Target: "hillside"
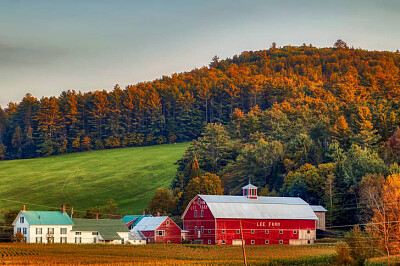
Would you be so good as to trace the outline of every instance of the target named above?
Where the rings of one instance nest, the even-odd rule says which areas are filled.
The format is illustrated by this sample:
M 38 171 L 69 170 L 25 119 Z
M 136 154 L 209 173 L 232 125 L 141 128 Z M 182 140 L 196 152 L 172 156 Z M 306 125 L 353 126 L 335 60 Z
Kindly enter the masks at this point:
M 68 206 L 73 205 L 75 209 L 84 211 L 89 207 L 104 205 L 105 201 L 112 198 L 118 203 L 121 213 L 126 214 L 142 213 L 157 187 L 169 187 L 177 169 L 174 164 L 183 154 L 188 143 L 162 145 L 87 152 L 33 159 L 6 161 L 0 162 L 0 208 L 20 208 L 23 203 L 30 209 L 48 209 L 48 207 L 57 207 L 64 203 Z

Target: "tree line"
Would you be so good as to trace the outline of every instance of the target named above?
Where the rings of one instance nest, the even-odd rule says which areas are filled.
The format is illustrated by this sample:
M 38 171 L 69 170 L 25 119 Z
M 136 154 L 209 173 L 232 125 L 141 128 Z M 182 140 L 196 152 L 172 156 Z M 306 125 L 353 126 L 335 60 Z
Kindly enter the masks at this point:
M 170 143 L 193 140 L 199 136 L 208 123 L 230 123 L 235 116 L 252 111 L 257 107 L 261 111 L 267 110 L 277 117 L 287 107 L 290 112 L 286 119 L 293 119 L 294 124 L 291 130 L 296 130 L 296 122 L 302 120 L 306 123 L 313 123 L 317 114 L 307 118 L 307 112 L 320 112 L 323 118 L 330 119 L 329 124 L 325 119 L 317 122 L 322 126 L 331 126 L 337 137 L 349 145 L 347 125 L 360 133 L 354 141 L 359 143 L 370 137 L 368 145 L 373 145 L 376 139 L 387 140 L 394 131 L 398 120 L 397 107 L 399 96 L 398 72 L 400 59 L 399 53 L 369 51 L 350 48 L 338 41 L 333 48 L 316 48 L 310 45 L 277 47 L 274 43 L 269 49 L 258 51 L 248 51 L 225 60 L 214 57 L 209 66 L 182 73 L 165 76 L 154 81 L 129 85 L 122 89 L 117 85 L 110 91 L 96 91 L 85 93 L 70 90 L 62 92 L 59 97 L 44 97 L 37 99 L 28 93 L 19 103 L 9 103 L 7 107 L 0 110 L 0 159 L 31 158 L 87 150 Z M 244 134 L 254 128 L 249 128 L 237 133 Z

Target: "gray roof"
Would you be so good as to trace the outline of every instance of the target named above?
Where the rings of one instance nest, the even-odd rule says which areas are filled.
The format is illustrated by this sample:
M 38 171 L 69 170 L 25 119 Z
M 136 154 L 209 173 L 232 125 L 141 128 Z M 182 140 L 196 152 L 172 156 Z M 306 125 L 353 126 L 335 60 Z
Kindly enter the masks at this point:
M 300 198 L 296 197 L 259 197 L 256 199 L 250 199 L 244 196 L 197 195 L 200 197 L 206 202 L 210 210 L 215 218 L 226 218 L 235 219 L 239 218 L 246 219 L 293 219 L 318 220 L 314 212 L 311 208 L 309 204 Z
M 255 189 L 259 188 L 255 186 L 249 183 L 249 184 L 241 188 L 244 189 L 250 189 L 248 188 L 252 189 L 257 188 Z
M 131 231 L 129 235 L 129 239 L 138 240 L 145 240 L 147 239 L 141 232 L 134 229 L 132 230 Z
M 315 212 L 327 212 L 327 211 L 323 206 L 319 205 L 311 205 L 312 210 Z
M 158 216 L 154 217 L 145 217 L 131 230 L 144 231 L 153 231 L 157 229 L 168 217 L 169 216 Z

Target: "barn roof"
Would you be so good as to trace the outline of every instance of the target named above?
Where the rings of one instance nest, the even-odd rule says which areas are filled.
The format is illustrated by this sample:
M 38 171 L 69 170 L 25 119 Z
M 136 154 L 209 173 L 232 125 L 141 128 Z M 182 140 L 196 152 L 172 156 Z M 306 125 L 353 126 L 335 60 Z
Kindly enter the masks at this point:
M 139 221 L 145 217 L 151 217 L 150 213 L 149 215 L 127 215 L 122 218 L 122 219 L 125 223 L 128 226 L 133 225 L 134 227 L 137 223 L 141 222 Z
M 169 216 L 158 216 L 154 217 L 145 217 L 138 223 L 136 225 L 133 230 L 144 231 L 153 231 L 157 229 L 168 217 Z
M 245 219 L 294 219 L 317 220 L 316 216 L 309 204 L 300 198 L 296 197 L 259 197 L 255 199 L 250 199 L 246 197 L 242 196 L 205 195 L 197 195 L 206 202 L 210 210 L 215 218 L 229 218 L 234 219 L 238 218 Z
M 101 237 L 105 240 L 120 240 L 121 238 L 117 232 L 129 232 L 129 231 L 125 224 L 122 220 L 114 219 L 88 219 L 74 218 L 73 221 L 75 225 L 73 226 L 72 231 L 87 231 L 98 232 Z
M 323 206 L 319 205 L 311 205 L 312 210 L 315 212 L 327 212 L 327 211 Z
M 72 225 L 74 224 L 68 214 L 61 211 L 21 211 L 20 214 L 24 216 L 29 225 Z
M 139 240 L 146 240 L 147 238 L 139 231 L 135 229 L 133 229 L 132 231 L 131 229 L 130 235 L 130 239 Z

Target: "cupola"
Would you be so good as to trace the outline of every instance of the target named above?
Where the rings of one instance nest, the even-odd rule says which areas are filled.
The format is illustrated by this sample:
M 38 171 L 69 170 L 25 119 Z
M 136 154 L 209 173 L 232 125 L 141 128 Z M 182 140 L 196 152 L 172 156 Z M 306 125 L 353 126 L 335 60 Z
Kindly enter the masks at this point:
M 257 187 L 253 185 L 249 182 L 249 184 L 243 187 L 242 188 L 243 192 L 243 196 L 244 196 L 250 199 L 257 199 Z

